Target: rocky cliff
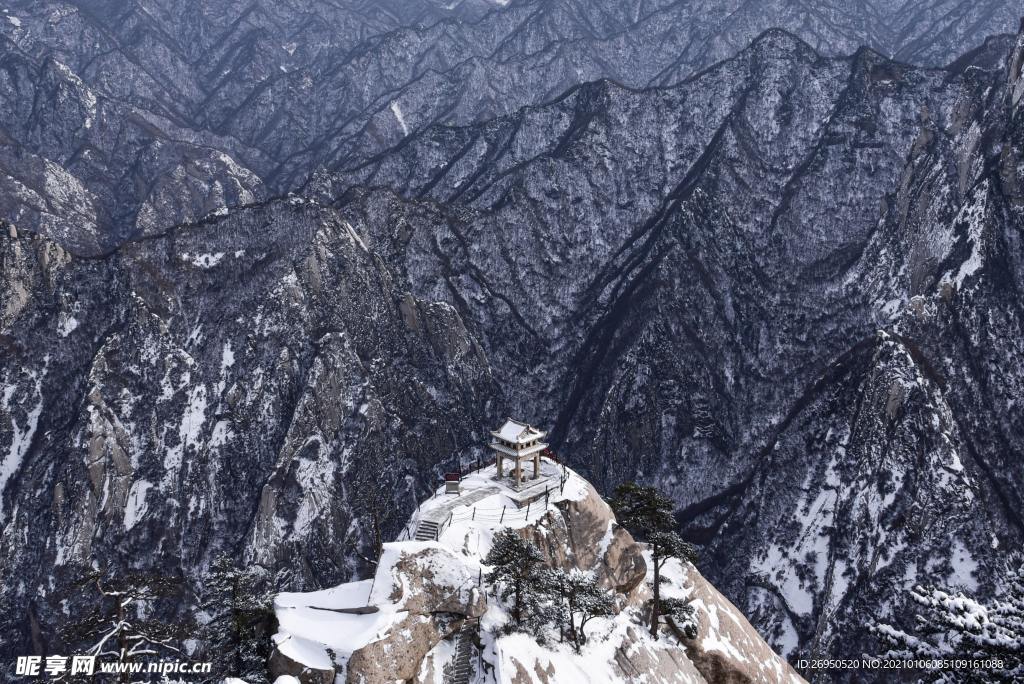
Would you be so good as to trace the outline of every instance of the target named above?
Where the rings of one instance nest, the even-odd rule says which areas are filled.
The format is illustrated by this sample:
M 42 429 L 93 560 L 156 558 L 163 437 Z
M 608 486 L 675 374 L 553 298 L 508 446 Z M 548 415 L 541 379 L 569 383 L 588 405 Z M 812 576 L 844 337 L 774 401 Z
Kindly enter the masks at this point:
M 329 585 L 349 578 L 372 548 L 375 534 L 394 534 L 435 470 L 452 457 L 482 422 L 492 383 L 488 362 L 451 306 L 419 300 L 397 288 L 388 271 L 335 212 L 295 198 L 261 205 L 132 245 L 101 259 L 74 258 L 49 239 L 4 227 L 0 247 L 4 363 L 0 375 L 0 416 L 9 428 L 0 433 L 4 576 L 22 578 L 3 593 L 12 607 L 2 639 L 6 650 L 22 653 L 47 647 L 66 607 L 80 598 L 70 586 L 96 562 L 113 572 L 146 566 L 169 576 L 200 577 L 216 555 L 225 553 L 267 566 L 290 565 L 300 586 Z M 375 485 L 352 492 L 358 482 Z
M 688 599 L 696 610 L 697 636 L 689 639 L 666 629 L 660 640 L 652 639 L 643 620 L 650 598 L 650 561 L 641 545 L 616 523 L 613 513 L 594 488 L 569 470 L 563 487 L 531 504 L 530 513 L 514 507 L 516 492 L 496 482 L 492 465 L 463 480 L 463 495 L 470 499 L 460 507 L 460 497 L 439 491 L 420 508 L 409 529 L 443 507 L 454 519 L 432 542 L 405 541 L 387 544 L 373 578 L 307 594 L 282 594 L 274 602 L 282 630 L 273 638 L 277 647 L 271 661 L 275 675 L 293 675 L 306 684 L 336 681 L 370 684 L 396 681 L 447 682 L 469 620 L 473 637 L 467 682 L 495 681 L 508 683 L 589 681 L 594 682 L 798 682 L 803 681 L 760 637 L 741 614 L 688 563 L 670 562 L 662 595 Z M 551 567 L 594 572 L 600 584 L 616 594 L 616 614 L 594 621 L 586 645 L 576 654 L 567 643 L 539 642 L 526 633 L 504 634 L 498 630 L 508 618 L 504 604 L 482 579 L 491 538 L 507 521 L 522 537 L 538 545 Z M 504 509 L 507 517 L 500 522 L 488 513 Z M 485 490 L 483 499 L 473 494 Z

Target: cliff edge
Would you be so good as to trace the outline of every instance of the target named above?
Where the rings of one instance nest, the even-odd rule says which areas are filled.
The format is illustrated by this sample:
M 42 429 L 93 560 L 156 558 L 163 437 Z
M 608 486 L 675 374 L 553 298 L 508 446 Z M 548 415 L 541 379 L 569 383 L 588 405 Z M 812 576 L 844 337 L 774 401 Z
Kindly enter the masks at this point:
M 398 542 L 386 543 L 374 577 L 317 592 L 280 594 L 274 603 L 281 630 L 274 636 L 273 675 L 295 675 L 303 684 L 413 682 L 502 682 L 507 684 L 642 681 L 654 683 L 713 682 L 803 682 L 793 669 L 763 641 L 743 615 L 689 564 L 671 560 L 663 571 L 662 596 L 688 600 L 694 609 L 698 635 L 689 639 L 670 622 L 656 641 L 648 632 L 644 621 L 650 606 L 651 565 L 646 548 L 617 523 L 610 507 L 587 481 L 563 466 L 544 459 L 537 483 L 517 490 L 498 480 L 493 465 L 462 479 L 460 494 L 446 494 L 443 487 L 421 506 Z M 586 641 L 577 653 L 569 643 L 559 643 L 557 629 L 549 639 L 505 629 L 510 620 L 509 607 L 487 584 L 485 559 L 497 532 L 508 526 L 539 549 L 548 567 L 588 572 L 615 599 L 613 614 L 590 621 Z

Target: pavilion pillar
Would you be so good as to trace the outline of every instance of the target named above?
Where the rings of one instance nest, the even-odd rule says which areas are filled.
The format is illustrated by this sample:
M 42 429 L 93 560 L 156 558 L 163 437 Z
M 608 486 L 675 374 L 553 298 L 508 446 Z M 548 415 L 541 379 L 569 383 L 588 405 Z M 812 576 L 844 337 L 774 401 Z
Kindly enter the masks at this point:
M 539 478 L 539 474 L 540 458 L 539 452 L 534 455 L 534 479 Z
M 522 465 L 520 460 L 517 456 L 516 460 L 515 475 L 516 486 L 521 486 L 522 469 Z
M 497 475 L 500 479 L 503 475 L 503 458 L 502 454 L 499 450 L 497 453 L 497 460 L 496 464 L 497 468 Z

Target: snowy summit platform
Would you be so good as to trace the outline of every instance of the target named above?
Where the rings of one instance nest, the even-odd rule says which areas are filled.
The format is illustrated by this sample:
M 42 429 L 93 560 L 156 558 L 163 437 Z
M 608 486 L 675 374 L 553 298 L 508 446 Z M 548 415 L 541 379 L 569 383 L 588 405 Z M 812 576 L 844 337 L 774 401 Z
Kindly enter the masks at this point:
M 406 529 L 405 536 L 422 540 L 431 539 L 441 541 L 440 535 L 453 525 L 478 522 L 482 526 L 521 526 L 542 516 L 549 505 L 561 500 L 579 498 L 585 495 L 585 482 L 570 470 L 546 458 L 541 458 L 539 477 L 523 482 L 518 488 L 508 477 L 499 477 L 496 466 L 488 466 L 464 476 L 461 481 L 461 494 L 449 494 L 443 486 L 437 489 L 432 497 L 422 504 Z M 433 533 L 436 525 L 437 534 L 422 535 L 424 528 Z
M 407 570 L 402 567 L 404 559 L 429 557 L 427 576 L 450 592 L 454 587 L 460 602 L 468 605 L 481 598 L 480 576 L 486 570 L 481 561 L 490 549 L 493 535 L 502 528 L 522 528 L 540 519 L 561 502 L 582 500 L 592 491 L 586 481 L 572 470 L 542 458 L 540 479 L 529 481 L 529 487 L 516 491 L 507 478 L 498 478 L 494 464 L 462 477 L 462 495 L 446 494 L 443 486 L 421 505 L 408 523 L 399 542 L 386 543 L 374 577 L 315 592 L 278 594 L 274 605 L 281 630 L 273 638 L 278 651 L 291 660 L 322 671 L 345 665 L 353 653 L 383 639 L 416 612 L 422 594 L 430 594 L 430 589 L 411 591 Z M 438 525 L 437 535 L 426 541 L 409 539 L 424 522 Z M 412 636 L 416 627 L 405 626 Z
M 491 440 L 489 447 L 495 452 L 495 462 L 498 479 L 504 476 L 504 463 L 506 459 L 511 461 L 512 465 L 510 476 L 516 488 L 521 488 L 524 479 L 523 462 L 533 462 L 533 474 L 531 480 L 539 477 L 541 456 L 548 452 L 549 445 L 542 441 L 546 436 L 545 432 L 523 422 L 508 418 L 500 428 L 491 432 Z
M 538 478 L 519 490 L 492 465 L 462 477 L 462 494 L 448 494 L 443 486 L 418 507 L 402 534 L 406 540 L 385 544 L 374 577 L 311 593 L 282 593 L 274 600 L 280 631 L 274 635 L 273 674 L 297 674 L 302 684 L 514 684 L 535 680 L 558 684 L 610 684 L 633 680 L 656 684 L 705 684 L 725 672 L 739 681 L 798 683 L 804 681 L 768 647 L 740 613 L 690 566 L 673 560 L 663 571 L 663 595 L 688 599 L 697 610 L 700 636 L 684 647 L 671 633 L 656 641 L 648 633 L 645 607 L 652 578 L 649 554 L 617 523 L 609 506 L 590 484 L 571 470 L 545 459 Z M 551 567 L 589 574 L 615 595 L 615 613 L 594 617 L 587 626 L 587 639 L 577 651 L 569 642 L 562 643 L 554 626 L 544 643 L 522 630 L 509 630 L 511 604 L 486 578 L 491 568 L 485 563 L 498 531 L 512 527 L 548 559 Z M 407 538 L 432 524 L 428 541 Z

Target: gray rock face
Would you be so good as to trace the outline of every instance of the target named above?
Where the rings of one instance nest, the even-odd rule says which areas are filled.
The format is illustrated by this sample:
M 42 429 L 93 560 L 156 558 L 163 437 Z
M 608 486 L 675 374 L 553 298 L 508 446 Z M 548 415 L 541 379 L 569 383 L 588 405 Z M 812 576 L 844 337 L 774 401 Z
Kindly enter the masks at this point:
M 648 568 L 639 546 L 627 531 L 615 523 L 614 513 L 591 485 L 587 484 L 588 493 L 583 499 L 559 503 L 559 514 L 550 514 L 538 524 L 524 528 L 520 533 L 538 548 L 549 564 L 567 571 L 575 569 L 593 573 L 602 587 L 627 596 L 637 589 L 646 576 Z
M 489 364 L 450 307 L 403 297 L 386 269 L 335 212 L 295 199 L 256 207 L 131 246 L 101 259 L 72 258 L 44 237 L 2 237 L 5 362 L 0 377 L 3 430 L 3 533 L 0 542 L 6 576 L 23 578 L 4 597 L 23 608 L 11 614 L 4 647 L 28 649 L 26 602 L 31 595 L 37 620 L 52 628 L 50 608 L 62 599 L 68 582 L 95 559 L 112 569 L 149 566 L 171 575 L 197 576 L 218 553 L 231 553 L 254 563 L 294 568 L 302 586 L 337 583 L 359 570 L 360 556 L 373 555 L 371 523 L 393 536 L 443 463 L 461 453 L 483 417 L 491 382 Z M 370 521 L 365 491 L 353 491 L 357 482 L 377 482 L 379 518 Z M 415 307 L 421 325 L 409 326 L 399 311 L 402 302 Z
M 415 678 L 426 655 L 442 640 L 461 628 L 466 618 L 480 617 L 486 610 L 485 596 L 476 587 L 476 578 L 469 572 L 455 573 L 461 582 L 453 582 L 449 573 L 437 578 L 434 573 L 440 568 L 449 572 L 463 560 L 450 551 L 434 548 L 402 556 L 391 570 L 394 580 L 394 590 L 388 599 L 403 606 L 400 617 L 383 630 L 381 636 L 355 651 L 348 661 L 345 670 L 345 681 L 354 684 L 384 684 L 395 680 L 410 681 Z

